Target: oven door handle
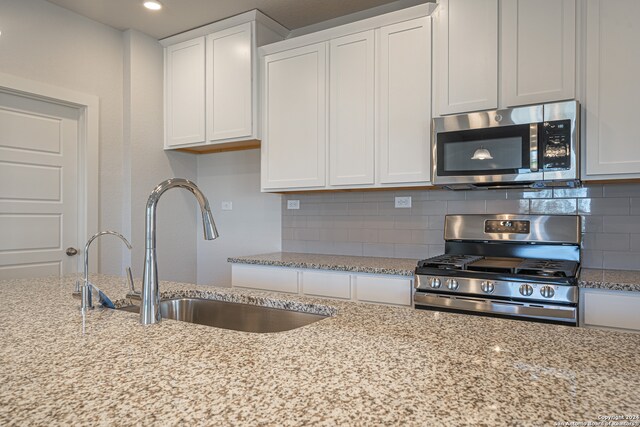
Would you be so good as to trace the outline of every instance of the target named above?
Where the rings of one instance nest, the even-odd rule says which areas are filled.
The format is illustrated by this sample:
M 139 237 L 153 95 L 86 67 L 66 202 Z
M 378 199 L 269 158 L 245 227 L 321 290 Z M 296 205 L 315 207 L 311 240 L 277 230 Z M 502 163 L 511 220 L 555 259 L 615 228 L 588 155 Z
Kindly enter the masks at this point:
M 537 172 L 539 169 L 538 159 L 539 155 L 538 148 L 539 150 L 538 139 L 538 123 L 531 123 L 530 126 L 530 172 Z

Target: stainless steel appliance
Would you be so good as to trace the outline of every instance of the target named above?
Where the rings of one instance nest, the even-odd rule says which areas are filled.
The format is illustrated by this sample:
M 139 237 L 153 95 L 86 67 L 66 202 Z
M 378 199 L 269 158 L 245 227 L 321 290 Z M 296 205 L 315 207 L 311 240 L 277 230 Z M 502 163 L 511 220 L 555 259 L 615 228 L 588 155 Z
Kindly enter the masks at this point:
M 434 118 L 432 126 L 432 183 L 452 189 L 522 187 L 579 186 L 579 105 L 577 101 L 563 102 Z
M 514 318 L 578 326 L 578 294 L 577 279 L 580 269 L 581 220 L 579 216 L 498 214 L 494 215 L 448 215 L 445 219 L 445 254 L 420 261 L 416 269 L 414 301 L 416 308 Z

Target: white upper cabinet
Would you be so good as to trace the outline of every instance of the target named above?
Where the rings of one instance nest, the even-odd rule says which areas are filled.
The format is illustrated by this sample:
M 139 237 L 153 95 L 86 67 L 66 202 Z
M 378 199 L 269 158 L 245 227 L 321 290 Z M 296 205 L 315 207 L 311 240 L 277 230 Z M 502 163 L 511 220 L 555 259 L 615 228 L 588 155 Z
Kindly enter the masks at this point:
M 438 115 L 454 114 L 471 111 L 494 109 L 498 107 L 498 0 L 440 0 L 438 8 L 434 14 L 434 46 L 436 111 Z
M 375 90 L 374 73 L 374 30 L 342 37 L 331 40 L 329 44 L 330 54 L 329 125 L 329 171 L 330 175 L 329 184 L 333 186 L 374 183 L 374 94 Z
M 238 148 L 258 148 L 260 131 L 258 116 L 258 70 L 257 47 L 283 39 L 288 30 L 258 11 L 254 10 L 162 40 L 165 50 L 165 149 L 178 149 L 194 152 L 212 152 Z
M 640 178 L 640 134 L 637 130 L 638 114 L 638 100 L 640 92 L 640 26 L 640 0 L 588 0 L 586 4 L 586 68 L 585 72 L 586 88 L 583 106 L 586 125 L 586 174 L 582 178 L 596 180 Z
M 502 56 L 502 91 L 504 99 L 504 106 L 508 107 L 570 99 L 575 98 L 576 52 L 576 0 L 502 0 L 501 34 Z
M 326 159 L 326 42 L 276 53 L 265 57 L 262 71 L 263 85 L 263 110 L 262 179 L 263 189 L 274 189 L 304 187 L 323 187 L 326 183 L 325 163 Z
M 263 89 L 262 190 L 268 191 L 321 190 L 421 186 L 430 185 L 431 62 L 431 19 L 428 15 L 433 10 L 434 4 L 425 4 L 333 28 L 292 38 L 261 48 Z
M 576 0 L 440 0 L 438 9 L 434 14 L 434 86 L 436 115 L 444 115 L 574 99 L 576 94 Z
M 381 184 L 424 182 L 430 181 L 430 129 L 431 107 L 431 23 L 430 18 L 425 17 L 383 27 L 379 31 L 379 123 L 379 178 Z
M 165 106 L 166 146 L 170 147 L 201 142 L 205 140 L 205 37 L 198 38 L 167 47 L 165 53 Z
M 252 109 L 253 105 L 252 76 L 252 23 L 247 23 L 208 35 L 206 39 L 206 82 L 207 140 L 213 142 L 233 138 L 250 137 L 253 132 L 253 118 Z

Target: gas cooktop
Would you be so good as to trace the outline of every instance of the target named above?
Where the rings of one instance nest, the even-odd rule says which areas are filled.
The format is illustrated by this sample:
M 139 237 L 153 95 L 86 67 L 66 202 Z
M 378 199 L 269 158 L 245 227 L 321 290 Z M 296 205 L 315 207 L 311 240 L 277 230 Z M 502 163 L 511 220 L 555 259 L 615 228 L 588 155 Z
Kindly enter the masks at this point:
M 579 216 L 499 214 L 495 215 L 446 215 L 444 228 L 445 254 L 419 261 L 416 269 L 414 301 L 418 309 L 449 311 L 576 325 L 578 293 L 577 280 L 580 269 L 580 257 L 581 225 Z
M 533 276 L 539 276 L 542 278 L 554 277 L 563 278 L 572 278 L 576 276 L 579 267 L 579 263 L 575 261 L 548 259 L 527 259 L 512 257 L 489 257 L 477 255 L 467 255 L 446 254 L 419 261 L 418 268 L 425 269 L 455 270 L 460 272 L 467 271 Z

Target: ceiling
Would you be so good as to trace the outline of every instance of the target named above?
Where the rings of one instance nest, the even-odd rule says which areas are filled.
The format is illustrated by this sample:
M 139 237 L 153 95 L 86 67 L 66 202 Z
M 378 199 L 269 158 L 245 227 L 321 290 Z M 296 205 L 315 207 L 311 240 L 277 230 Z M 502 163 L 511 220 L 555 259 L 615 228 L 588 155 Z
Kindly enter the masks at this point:
M 120 30 L 135 29 L 158 39 L 164 38 L 197 27 L 254 9 L 258 9 L 270 17 L 291 30 L 303 27 L 341 16 L 394 2 L 394 0 L 161 0 L 164 9 L 157 11 L 150 11 L 142 6 L 142 0 L 47 0 L 50 2 Z

